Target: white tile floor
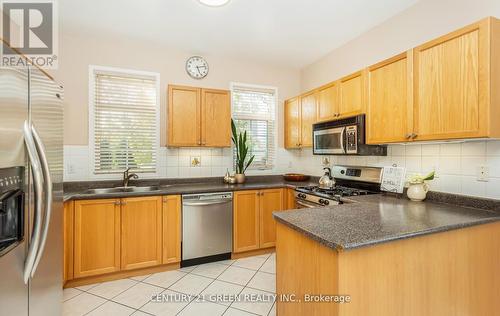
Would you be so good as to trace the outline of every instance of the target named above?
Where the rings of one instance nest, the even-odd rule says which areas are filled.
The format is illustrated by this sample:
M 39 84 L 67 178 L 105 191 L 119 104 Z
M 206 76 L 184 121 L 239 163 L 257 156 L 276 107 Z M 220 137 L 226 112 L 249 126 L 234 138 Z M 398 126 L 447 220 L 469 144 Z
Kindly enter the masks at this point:
M 132 315 L 136 316 L 203 315 L 247 316 L 252 315 L 275 316 L 275 304 L 271 301 L 258 302 L 217 300 L 213 301 L 203 300 L 197 300 L 191 296 L 187 301 L 163 302 L 155 302 L 150 298 L 158 294 L 174 296 L 187 295 L 202 295 L 209 298 L 216 294 L 228 297 L 261 294 L 274 294 L 276 290 L 275 271 L 275 253 L 234 260 L 228 260 L 149 275 L 66 289 L 64 291 L 63 316 L 113 316 Z

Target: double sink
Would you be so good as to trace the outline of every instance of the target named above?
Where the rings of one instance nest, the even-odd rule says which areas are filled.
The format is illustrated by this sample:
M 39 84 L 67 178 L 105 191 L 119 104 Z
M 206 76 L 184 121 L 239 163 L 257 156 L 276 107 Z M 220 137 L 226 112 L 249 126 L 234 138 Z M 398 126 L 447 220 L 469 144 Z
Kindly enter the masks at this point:
M 128 187 L 123 187 L 105 188 L 89 189 L 84 192 L 84 194 L 104 194 L 115 193 L 136 192 L 148 192 L 159 191 L 161 187 L 157 186 L 140 186 L 138 187 L 132 186 Z

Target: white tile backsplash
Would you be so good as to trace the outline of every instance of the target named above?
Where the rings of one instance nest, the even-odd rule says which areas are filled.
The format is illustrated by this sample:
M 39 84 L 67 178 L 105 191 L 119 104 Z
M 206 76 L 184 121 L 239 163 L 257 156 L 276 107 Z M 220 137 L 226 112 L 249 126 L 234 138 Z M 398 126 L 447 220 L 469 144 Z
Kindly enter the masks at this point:
M 408 173 L 426 173 L 436 171 L 436 178 L 429 183 L 431 190 L 444 192 L 482 197 L 500 198 L 500 140 L 480 140 L 476 141 L 445 143 L 434 143 L 402 145 L 389 145 L 387 157 L 366 157 L 334 156 L 330 157 L 334 164 L 380 166 L 387 166 L 394 165 L 407 168 Z M 310 150 L 291 150 L 287 158 L 292 167 L 286 169 L 318 176 L 323 174 L 321 164 L 315 161 Z M 477 181 L 477 168 L 485 165 L 489 171 L 489 178 L 487 182 Z
M 427 173 L 431 171 L 436 171 L 436 179 L 428 183 L 432 190 L 460 194 L 496 198 L 500 198 L 500 140 L 478 140 L 459 143 L 395 145 L 388 146 L 388 156 L 384 157 L 328 156 L 331 165 L 337 164 L 354 165 L 382 166 L 395 165 L 407 168 L 408 172 Z M 162 147 L 159 152 L 158 164 L 159 168 L 159 177 L 175 178 L 182 177 L 222 177 L 228 168 L 233 173 L 232 148 L 203 148 L 199 149 L 185 148 L 166 148 Z M 311 149 L 289 150 L 282 148 L 277 148 L 275 166 L 274 170 L 261 171 L 257 170 L 248 171 L 248 175 L 259 174 L 280 174 L 288 172 L 299 172 L 319 176 L 323 174 L 322 156 L 313 156 Z M 91 180 L 88 146 L 64 146 L 64 181 L 78 181 Z M 485 165 L 489 171 L 489 178 L 487 182 L 477 181 L 477 168 Z M 201 156 L 201 167 L 190 167 L 190 156 Z

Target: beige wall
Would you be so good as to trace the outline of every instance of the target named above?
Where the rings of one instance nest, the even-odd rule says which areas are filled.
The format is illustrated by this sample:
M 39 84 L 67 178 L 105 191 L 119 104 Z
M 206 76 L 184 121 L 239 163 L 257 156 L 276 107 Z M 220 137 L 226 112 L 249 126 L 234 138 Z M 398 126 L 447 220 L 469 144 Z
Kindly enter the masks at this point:
M 206 56 L 210 66 L 210 72 L 207 78 L 201 81 L 190 79 L 184 69 L 186 59 L 193 54 L 189 52 L 181 52 L 165 47 L 158 46 L 153 43 L 141 43 L 131 40 L 112 37 L 100 37 L 96 34 L 62 34 L 60 41 L 60 51 L 59 70 L 51 72 L 56 80 L 64 85 L 65 95 L 65 108 L 64 141 L 65 145 L 88 145 L 88 87 L 89 65 L 97 65 L 155 72 L 159 72 L 161 77 L 162 139 L 161 145 L 165 145 L 166 135 L 165 129 L 166 115 L 166 90 L 169 83 L 213 88 L 228 89 L 230 82 L 239 82 L 253 84 L 274 86 L 278 88 L 279 98 L 279 117 L 282 117 L 282 101 L 287 98 L 298 93 L 300 89 L 300 71 L 296 69 L 286 69 L 273 66 L 255 63 L 244 60 L 235 60 L 213 56 Z M 278 131 L 282 130 L 282 120 L 279 120 Z M 282 135 L 280 135 L 279 144 L 283 144 Z
M 343 46 L 333 51 L 323 58 L 303 69 L 301 75 L 301 91 L 307 91 L 323 84 L 334 80 L 423 43 L 429 40 L 488 16 L 494 16 L 500 18 L 500 0 L 420 0 L 418 3 L 396 16 L 390 19 Z

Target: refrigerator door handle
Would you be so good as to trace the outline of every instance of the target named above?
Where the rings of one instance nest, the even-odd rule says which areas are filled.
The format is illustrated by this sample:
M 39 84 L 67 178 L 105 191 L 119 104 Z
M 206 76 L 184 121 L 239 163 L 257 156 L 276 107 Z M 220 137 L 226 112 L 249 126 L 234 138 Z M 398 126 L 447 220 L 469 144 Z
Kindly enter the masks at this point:
M 34 188 L 35 198 L 34 202 L 35 208 L 32 235 L 24 267 L 23 276 L 25 284 L 29 284 L 28 283 L 35 260 L 40 241 L 41 227 L 40 222 L 42 218 L 42 204 L 43 182 L 41 166 L 37 152 L 36 147 L 30 126 L 27 120 L 25 121 L 23 130 L 24 134 L 24 138 L 28 154 L 33 175 Z
M 44 187 L 45 196 L 44 200 L 45 204 L 45 214 L 43 223 L 42 232 L 39 248 L 37 251 L 35 260 L 32 269 L 31 273 L 31 277 L 33 277 L 37 268 L 44 251 L 48 233 L 50 223 L 52 208 L 52 188 L 53 186 L 51 178 L 49 166 L 46 155 L 45 147 L 39 134 L 33 124 L 31 128 L 41 165 L 44 179 L 45 189 Z

